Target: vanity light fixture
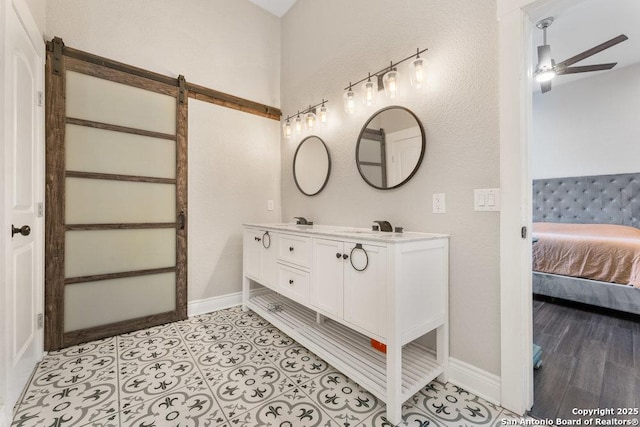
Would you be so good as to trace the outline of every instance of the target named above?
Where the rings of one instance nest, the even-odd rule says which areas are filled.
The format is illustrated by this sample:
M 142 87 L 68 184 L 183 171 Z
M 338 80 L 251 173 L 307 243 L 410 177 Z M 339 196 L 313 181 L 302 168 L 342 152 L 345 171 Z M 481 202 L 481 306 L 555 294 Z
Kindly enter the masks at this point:
M 292 136 L 294 129 L 297 136 L 301 134 L 305 126 L 308 130 L 312 130 L 316 127 L 317 123 L 326 124 L 328 120 L 328 110 L 325 104 L 329 102 L 323 98 L 321 103 L 312 106 L 291 116 L 287 116 L 282 126 L 284 139 L 288 139 Z
M 283 125 L 283 134 L 286 139 L 290 138 L 292 134 L 292 127 L 289 119 L 288 117 Z
M 388 72 L 385 73 L 383 77 L 383 83 L 385 92 L 389 99 L 395 99 L 398 93 L 399 79 L 400 76 L 397 70 L 393 65 L 392 61 Z
M 295 124 L 295 130 L 297 135 L 301 134 L 303 127 L 303 122 L 300 116 L 300 115 L 299 111 L 294 122 Z
M 321 124 L 326 124 L 328 120 L 328 110 L 325 104 L 326 100 L 325 102 L 324 98 L 319 109 L 318 110 L 318 118 Z
M 411 85 L 417 89 L 421 89 L 423 84 L 424 73 L 425 63 L 424 58 L 420 58 L 419 49 L 417 49 L 416 59 L 411 62 L 409 66 L 410 72 L 410 77 Z
M 355 111 L 355 107 L 356 99 L 359 95 L 353 89 L 351 83 L 350 83 L 348 88 L 346 88 L 343 97 L 345 112 L 348 114 L 353 114 Z
M 363 102 L 366 106 L 370 107 L 374 104 L 376 95 L 378 90 L 377 79 L 376 77 L 375 81 L 371 81 L 371 75 L 369 72 L 369 77 L 362 86 L 363 98 Z
M 415 57 L 409 66 L 411 84 L 416 90 L 421 89 L 424 84 L 426 62 L 420 55 L 428 50 L 417 48 L 416 53 L 398 61 L 391 61 L 390 65 L 375 73 L 368 73 L 368 76 L 346 87 L 343 95 L 345 110 L 348 114 L 354 113 L 356 107 L 355 98 L 357 98 L 357 93 L 351 88 L 364 82 L 362 87 L 363 105 L 370 106 L 374 104 L 377 91 L 384 90 L 389 99 L 395 99 L 399 93 L 398 89 L 402 84 L 402 77 L 397 68 L 398 65 Z
M 316 123 L 316 115 L 314 111 L 310 106 L 308 111 L 305 115 L 305 120 L 307 128 L 307 129 L 312 130 L 314 127 Z

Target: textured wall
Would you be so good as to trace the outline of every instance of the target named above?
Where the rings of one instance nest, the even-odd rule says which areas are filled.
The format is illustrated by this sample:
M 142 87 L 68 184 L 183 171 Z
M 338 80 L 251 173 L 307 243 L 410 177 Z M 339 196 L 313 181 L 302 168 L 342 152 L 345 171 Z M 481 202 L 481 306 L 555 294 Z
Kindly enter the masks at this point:
M 46 0 L 24 0 L 27 5 L 41 34 L 44 35 L 45 31 L 46 23 Z
M 532 159 L 532 174 L 534 179 L 573 176 L 582 176 L 636 172 L 640 171 L 638 160 L 640 156 L 640 92 L 640 62 L 627 67 L 599 73 L 570 83 L 555 86 L 552 91 L 544 94 L 535 93 L 533 99 L 533 139 L 531 147 Z
M 282 142 L 282 173 L 283 221 L 302 214 L 318 223 L 368 227 L 374 219 L 386 219 L 409 230 L 451 234 L 450 281 L 451 353 L 454 357 L 495 374 L 500 372 L 499 242 L 499 214 L 473 211 L 473 189 L 499 187 L 498 83 L 496 6 L 494 1 L 436 0 L 406 0 L 398 3 L 379 0 L 323 1 L 299 0 L 282 20 L 282 89 L 283 111 L 290 114 L 324 97 L 330 99 L 331 125 L 314 132 L 325 141 L 331 154 L 332 172 L 326 188 L 318 196 L 306 197 L 297 190 L 292 177 L 291 166 L 296 144 L 308 134 Z M 427 47 L 430 79 L 425 95 L 408 95 L 397 102 L 415 112 L 425 126 L 427 146 L 424 162 L 412 181 L 399 189 L 388 191 L 375 190 L 363 182 L 354 163 L 356 140 L 362 126 L 373 111 L 362 108 L 354 116 L 347 116 L 342 107 L 342 89 L 349 83 L 381 68 L 390 61 L 410 55 L 417 47 Z M 432 193 L 446 192 L 447 214 L 432 214 Z M 390 105 L 386 100 L 378 106 Z
M 199 124 L 198 133 L 190 133 L 189 140 L 189 299 L 193 300 L 240 291 L 242 270 L 242 223 L 253 222 L 278 222 L 280 217 L 279 201 L 280 183 L 278 172 L 280 164 L 279 137 L 279 122 L 202 102 L 191 100 L 189 107 L 189 126 Z M 267 199 L 275 200 L 276 209 L 270 212 L 266 211 Z
M 47 37 L 60 36 L 69 46 L 161 73 L 173 76 L 183 73 L 188 81 L 274 106 L 279 106 L 280 20 L 247 1 L 205 0 L 172 1 L 168 0 L 47 0 Z M 273 222 L 279 219 L 280 191 L 279 122 L 195 101 L 189 100 L 189 269 L 189 301 L 241 291 L 241 222 Z M 275 199 L 276 211 L 266 211 L 266 199 Z

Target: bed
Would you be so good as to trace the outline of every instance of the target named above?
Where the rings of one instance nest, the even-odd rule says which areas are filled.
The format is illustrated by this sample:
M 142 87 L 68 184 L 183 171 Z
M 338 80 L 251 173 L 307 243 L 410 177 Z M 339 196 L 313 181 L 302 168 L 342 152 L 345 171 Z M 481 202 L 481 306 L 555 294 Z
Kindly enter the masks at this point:
M 640 314 L 640 173 L 533 180 L 533 238 L 533 289 L 534 293 L 636 314 Z

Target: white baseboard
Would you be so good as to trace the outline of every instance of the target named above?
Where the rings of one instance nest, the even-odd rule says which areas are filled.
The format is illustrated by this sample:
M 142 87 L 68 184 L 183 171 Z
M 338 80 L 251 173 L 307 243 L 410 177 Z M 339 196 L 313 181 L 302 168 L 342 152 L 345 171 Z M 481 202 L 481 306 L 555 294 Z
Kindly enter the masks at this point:
M 191 301 L 188 302 L 188 317 L 204 314 L 242 304 L 242 292 L 238 292 L 229 294 L 203 299 Z
M 449 358 L 449 382 L 459 386 L 472 393 L 494 404 L 500 405 L 501 391 L 501 381 L 499 376 L 487 372 L 469 364 L 454 358 Z

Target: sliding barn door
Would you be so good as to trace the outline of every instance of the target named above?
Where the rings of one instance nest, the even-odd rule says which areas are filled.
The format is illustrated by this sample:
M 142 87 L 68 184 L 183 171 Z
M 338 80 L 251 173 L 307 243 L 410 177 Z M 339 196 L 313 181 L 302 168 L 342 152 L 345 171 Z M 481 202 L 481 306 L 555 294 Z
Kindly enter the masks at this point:
M 47 203 L 46 298 L 46 348 L 53 349 L 186 318 L 186 95 L 180 78 L 173 85 L 146 77 L 144 73 L 131 74 L 125 65 L 121 69 L 105 66 L 93 56 L 64 47 L 56 38 L 49 46 L 47 62 Z

